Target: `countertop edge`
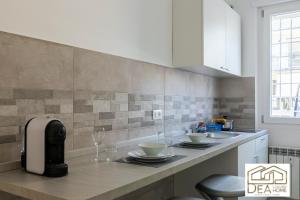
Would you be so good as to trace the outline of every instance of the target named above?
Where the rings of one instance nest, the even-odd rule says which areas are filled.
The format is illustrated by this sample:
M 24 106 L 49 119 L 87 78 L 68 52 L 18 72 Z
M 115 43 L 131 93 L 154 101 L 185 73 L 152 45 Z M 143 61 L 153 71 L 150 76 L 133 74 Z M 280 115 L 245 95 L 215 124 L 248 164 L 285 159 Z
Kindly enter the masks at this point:
M 221 154 L 225 152 L 257 138 L 268 134 L 267 130 L 263 130 L 257 133 L 252 133 L 246 138 L 241 139 L 240 141 L 234 141 L 220 145 L 224 145 L 223 147 L 212 152 L 209 152 L 205 155 L 193 158 L 187 162 L 179 164 L 175 166 L 172 166 L 159 172 L 154 175 L 145 178 L 145 177 L 141 179 L 125 185 L 100 194 L 90 198 L 84 200 L 114 199 L 118 198 L 129 193 L 161 180 L 177 173 L 193 166 L 201 163 L 213 157 Z M 3 182 L 2 183 L 0 179 L 0 190 L 15 195 L 22 197 L 31 199 L 48 200 L 70 200 L 72 199 L 67 199 L 30 189 L 8 183 Z
M 268 135 L 267 130 L 263 130 L 259 132 L 252 135 L 254 136 L 250 136 L 242 140 L 237 142 L 233 142 L 227 146 L 227 145 L 224 147 L 213 152 L 206 154 L 204 159 L 204 156 L 199 157 L 179 165 L 175 166 L 170 169 L 165 170 L 160 172 L 156 174 L 157 178 L 152 180 L 148 182 L 145 181 L 145 178 L 143 179 L 116 189 L 102 194 L 89 199 L 87 200 L 95 200 L 101 197 L 102 199 L 108 198 L 113 199 L 118 198 L 131 192 L 139 189 L 168 177 L 184 170 L 201 163 L 213 157 L 221 154 L 229 150 L 230 150 L 250 141 L 265 135 Z M 119 193 L 118 189 L 119 190 L 125 190 L 126 192 Z M 137 183 L 138 187 L 134 187 Z M 117 195 L 114 194 L 118 192 L 119 194 Z M 167 171 L 171 171 L 168 174 Z

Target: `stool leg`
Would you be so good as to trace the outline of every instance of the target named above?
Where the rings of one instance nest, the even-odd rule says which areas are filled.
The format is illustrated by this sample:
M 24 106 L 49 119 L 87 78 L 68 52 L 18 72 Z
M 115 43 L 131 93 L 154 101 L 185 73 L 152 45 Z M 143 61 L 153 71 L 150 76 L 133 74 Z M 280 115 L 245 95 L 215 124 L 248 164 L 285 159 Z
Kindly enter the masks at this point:
M 201 191 L 199 191 L 199 192 L 203 198 L 205 198 L 207 200 L 213 200 L 210 196 L 205 193 Z

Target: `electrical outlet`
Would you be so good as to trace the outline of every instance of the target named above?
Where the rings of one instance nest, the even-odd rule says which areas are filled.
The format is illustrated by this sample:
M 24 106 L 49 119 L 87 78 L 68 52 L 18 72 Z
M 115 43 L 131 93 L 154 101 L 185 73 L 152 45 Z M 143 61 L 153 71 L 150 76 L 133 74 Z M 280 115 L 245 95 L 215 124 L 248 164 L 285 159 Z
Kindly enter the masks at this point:
M 163 118 L 162 114 L 162 110 L 153 110 L 153 120 L 162 120 L 162 116 Z

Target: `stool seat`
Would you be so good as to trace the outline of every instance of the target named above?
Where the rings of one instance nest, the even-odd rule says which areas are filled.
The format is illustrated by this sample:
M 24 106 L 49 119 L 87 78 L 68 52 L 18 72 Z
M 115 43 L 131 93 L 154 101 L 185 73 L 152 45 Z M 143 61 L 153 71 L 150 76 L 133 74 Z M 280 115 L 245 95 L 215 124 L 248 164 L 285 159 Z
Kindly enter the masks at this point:
M 203 199 L 193 197 L 174 197 L 168 200 L 205 200 Z
M 206 178 L 195 186 L 201 192 L 203 192 L 213 197 L 240 197 L 245 195 L 245 180 L 243 177 L 227 175 L 213 175 Z

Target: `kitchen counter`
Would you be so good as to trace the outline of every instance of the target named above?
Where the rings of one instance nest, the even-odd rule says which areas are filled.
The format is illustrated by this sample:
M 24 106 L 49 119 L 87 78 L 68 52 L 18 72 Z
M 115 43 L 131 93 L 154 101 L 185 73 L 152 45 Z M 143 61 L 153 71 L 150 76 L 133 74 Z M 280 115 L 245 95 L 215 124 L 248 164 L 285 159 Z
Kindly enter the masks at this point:
M 186 157 L 175 162 L 156 168 L 114 162 L 108 163 L 95 163 L 91 162 L 91 157 L 85 156 L 74 158 L 68 162 L 69 166 L 69 172 L 68 176 L 60 178 L 48 178 L 26 173 L 21 169 L 11 171 L 0 174 L 0 190 L 19 196 L 30 199 L 41 200 L 90 200 L 94 199 L 101 200 L 108 200 L 117 198 L 141 188 L 196 165 L 215 156 L 219 155 L 242 144 L 268 133 L 265 131 L 261 131 L 256 133 L 242 133 L 237 137 L 226 139 L 216 141 L 222 144 L 203 150 L 198 150 L 175 148 L 175 153 L 179 155 L 185 155 Z

